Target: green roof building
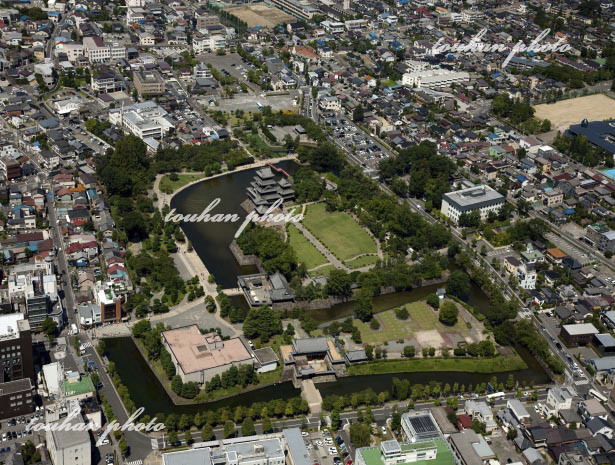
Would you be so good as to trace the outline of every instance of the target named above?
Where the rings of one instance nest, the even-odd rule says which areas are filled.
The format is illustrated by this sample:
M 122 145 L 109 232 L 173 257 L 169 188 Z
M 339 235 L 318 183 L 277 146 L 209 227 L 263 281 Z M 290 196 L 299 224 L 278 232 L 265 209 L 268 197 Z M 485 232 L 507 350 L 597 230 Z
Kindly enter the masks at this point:
M 356 450 L 356 465 L 402 465 L 406 464 L 421 465 L 455 465 L 455 460 L 452 453 L 444 439 L 432 439 L 434 440 L 410 443 L 400 443 L 395 440 L 383 441 L 380 446 L 360 448 Z
M 82 396 L 87 395 L 91 393 L 95 393 L 95 388 L 92 380 L 90 376 L 83 376 L 79 381 L 75 382 L 68 382 L 64 384 L 65 395 L 68 397 L 77 396 Z

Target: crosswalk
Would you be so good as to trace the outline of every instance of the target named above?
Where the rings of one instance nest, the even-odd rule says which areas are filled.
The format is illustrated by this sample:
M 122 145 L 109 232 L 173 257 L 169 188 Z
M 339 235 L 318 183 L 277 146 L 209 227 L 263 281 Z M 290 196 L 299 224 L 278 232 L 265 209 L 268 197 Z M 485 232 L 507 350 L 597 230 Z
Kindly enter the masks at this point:
M 81 344 L 85 350 L 86 349 L 92 347 L 92 342 L 90 341 L 86 341 L 88 342 L 85 342 Z
M 126 462 L 126 465 L 142 465 L 143 463 L 143 461 L 141 460 L 138 460 L 134 461 Z
M 153 450 L 157 450 L 159 448 L 159 444 L 157 439 L 151 439 L 151 445 Z

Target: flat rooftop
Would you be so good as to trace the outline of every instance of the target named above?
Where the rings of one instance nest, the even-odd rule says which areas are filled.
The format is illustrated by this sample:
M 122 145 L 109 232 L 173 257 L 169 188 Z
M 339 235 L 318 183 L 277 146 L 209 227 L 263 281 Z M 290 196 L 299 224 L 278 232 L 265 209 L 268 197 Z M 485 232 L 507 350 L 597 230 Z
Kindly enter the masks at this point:
M 216 333 L 201 334 L 196 324 L 190 326 L 182 327 L 163 332 L 162 335 L 184 373 L 192 373 L 251 359 L 251 355 L 239 337 L 223 341 Z
M 0 340 L 2 339 L 18 337 L 19 335 L 19 321 L 24 321 L 24 315 L 21 313 L 11 313 L 13 314 L 0 315 Z
M 451 465 L 455 464 L 455 460 L 450 450 L 442 438 L 436 440 L 412 443 L 400 443 L 402 452 L 408 452 L 412 450 L 428 449 L 437 448 L 436 460 L 420 460 L 409 462 L 415 465 Z M 381 448 L 377 446 L 373 447 L 359 448 L 356 453 L 361 453 L 366 465 L 385 465 L 381 452 Z M 403 462 L 397 465 L 400 465 L 407 462 Z
M 461 211 L 467 211 L 478 208 L 504 203 L 505 199 L 501 194 L 490 187 L 485 185 L 480 185 L 452 192 L 446 193 L 442 196 L 451 204 Z

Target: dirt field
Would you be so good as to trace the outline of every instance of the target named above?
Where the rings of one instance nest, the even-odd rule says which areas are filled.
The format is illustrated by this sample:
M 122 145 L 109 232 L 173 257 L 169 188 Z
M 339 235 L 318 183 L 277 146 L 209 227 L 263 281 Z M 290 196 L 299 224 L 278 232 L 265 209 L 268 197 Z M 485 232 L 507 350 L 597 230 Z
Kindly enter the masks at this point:
M 585 117 L 590 121 L 600 121 L 611 118 L 615 118 L 615 100 L 602 94 L 593 95 L 560 101 L 553 104 L 542 104 L 535 107 L 536 111 L 535 116 L 541 119 L 550 119 L 553 129 L 563 131 L 573 124 L 579 124 Z
M 248 27 L 254 27 L 258 26 L 272 28 L 280 24 L 296 21 L 293 17 L 274 7 L 267 6 L 262 3 L 255 3 L 253 4 L 247 4 L 237 7 L 229 8 L 226 10 L 247 23 Z

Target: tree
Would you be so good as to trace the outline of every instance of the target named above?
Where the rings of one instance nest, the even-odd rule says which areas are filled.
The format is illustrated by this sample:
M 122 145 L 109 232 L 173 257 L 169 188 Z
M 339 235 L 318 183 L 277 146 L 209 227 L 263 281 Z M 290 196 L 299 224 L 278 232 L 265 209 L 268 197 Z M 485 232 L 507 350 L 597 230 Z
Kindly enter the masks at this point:
M 362 422 L 353 422 L 350 426 L 350 438 L 352 443 L 356 448 L 369 446 L 371 443 L 371 429 L 369 424 Z
M 440 304 L 440 300 L 438 296 L 435 294 L 431 294 L 426 298 L 426 303 L 435 309 L 438 309 Z
M 180 376 L 179 375 L 175 375 L 172 380 L 171 386 L 173 391 L 178 395 L 181 395 L 183 386 L 183 382 Z
M 202 429 L 201 432 L 202 440 L 205 441 L 209 441 L 214 439 L 215 435 L 212 427 L 210 424 L 206 424 Z
M 400 308 L 395 310 L 395 314 L 398 319 L 403 320 L 407 320 L 409 316 L 408 310 L 404 307 L 402 307 Z
M 464 301 L 468 299 L 471 287 L 470 277 L 464 272 L 460 270 L 457 270 L 452 272 L 447 282 L 446 288 L 446 292 L 451 295 L 455 296 Z
M 265 416 L 262 420 L 262 427 L 263 433 L 269 433 L 273 431 L 273 428 L 271 420 L 268 416 Z
M 338 410 L 333 410 L 330 415 L 332 429 L 335 431 L 339 428 L 340 420 L 340 415 Z
M 262 306 L 264 307 L 251 308 L 246 316 L 243 327 L 244 335 L 249 338 L 253 338 L 260 337 L 262 342 L 266 342 L 274 335 L 282 333 L 283 328 L 279 312 L 274 311 L 268 306 Z
M 28 440 L 22 447 L 21 451 L 23 460 L 25 465 L 29 465 L 39 463 L 41 460 L 41 455 L 36 449 L 32 441 Z
M 363 121 L 364 117 L 364 110 L 362 106 L 363 105 L 358 105 L 353 111 L 353 122 L 359 122 Z
M 184 433 L 184 440 L 187 445 L 189 445 L 193 443 L 193 438 L 190 430 L 189 430 Z
M 104 355 L 106 351 L 106 343 L 104 339 L 102 339 L 98 341 L 97 346 L 97 351 L 100 356 L 104 356 Z
M 252 436 L 256 434 L 254 423 L 251 417 L 249 416 L 244 419 L 241 429 L 242 435 L 243 436 Z
M 168 436 L 168 440 L 171 445 L 175 445 L 179 443 L 180 442 L 176 431 L 171 431 Z
M 445 325 L 450 326 L 454 326 L 457 322 L 459 312 L 457 306 L 451 302 L 447 301 L 442 304 L 439 314 L 439 321 Z
M 231 420 L 227 420 L 224 425 L 224 431 L 223 431 L 225 440 L 226 439 L 232 437 L 235 435 L 236 431 L 235 423 Z
M 122 435 L 122 436 L 118 444 L 119 449 L 122 456 L 122 457 L 126 457 L 128 453 L 129 449 L 125 436 Z
M 351 296 L 351 287 L 352 283 L 350 275 L 344 270 L 335 269 L 330 272 L 326 287 L 327 294 L 343 298 L 347 298 Z
M 58 325 L 56 321 L 49 317 L 48 317 L 43 320 L 41 330 L 42 328 L 42 332 L 46 334 L 50 340 L 57 334 L 58 330 Z
M 374 312 L 372 301 L 374 293 L 373 288 L 365 286 L 361 289 L 359 293 L 358 302 L 357 306 L 355 310 L 355 316 L 362 321 L 365 322 L 369 321 L 376 322 L 372 324 L 372 329 L 378 329 L 379 325 L 377 321 L 373 318 L 373 310 Z M 378 327 L 374 327 L 375 324 Z
M 404 357 L 411 358 L 415 356 L 416 352 L 416 348 L 412 345 L 409 345 L 404 347 L 403 352 Z

